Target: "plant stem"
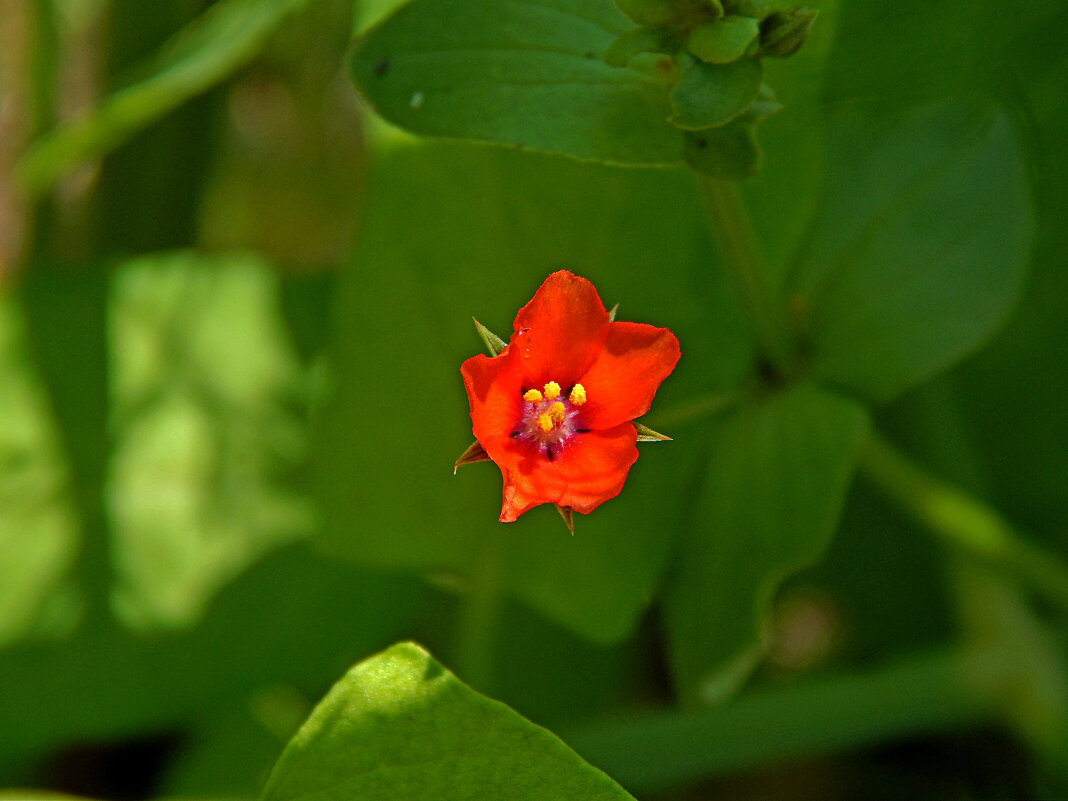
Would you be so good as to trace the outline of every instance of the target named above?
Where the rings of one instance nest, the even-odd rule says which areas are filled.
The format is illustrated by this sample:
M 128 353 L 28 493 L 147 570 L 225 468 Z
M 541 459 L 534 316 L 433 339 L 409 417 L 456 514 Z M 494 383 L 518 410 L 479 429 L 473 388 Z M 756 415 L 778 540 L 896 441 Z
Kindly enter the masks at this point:
M 731 704 L 694 712 L 659 711 L 601 722 L 562 735 L 585 759 L 608 773 L 632 793 L 648 793 L 761 764 L 800 758 L 845 748 L 857 748 L 915 734 L 949 731 L 992 717 L 1004 659 L 992 650 L 957 647 L 904 660 L 875 670 L 822 678 L 743 696 Z
M 707 210 L 712 233 L 723 257 L 724 264 L 766 357 L 780 372 L 789 373 L 794 359 L 794 347 L 785 308 L 773 290 L 763 266 L 753 231 L 742 199 L 735 183 L 699 175 L 698 180 Z
M 470 578 L 471 586 L 460 613 L 457 637 L 457 658 L 460 677 L 467 683 L 484 692 L 491 692 L 493 677 L 493 651 L 502 610 L 503 595 L 502 590 L 507 568 L 507 544 L 504 525 L 498 525 L 492 537 L 486 540 L 473 574 Z
M 869 477 L 918 521 L 952 545 L 995 567 L 1008 570 L 1064 613 L 1068 614 L 1068 566 L 1056 555 L 1022 538 L 995 509 L 931 474 L 899 452 L 884 439 L 873 433 L 862 454 L 861 465 Z

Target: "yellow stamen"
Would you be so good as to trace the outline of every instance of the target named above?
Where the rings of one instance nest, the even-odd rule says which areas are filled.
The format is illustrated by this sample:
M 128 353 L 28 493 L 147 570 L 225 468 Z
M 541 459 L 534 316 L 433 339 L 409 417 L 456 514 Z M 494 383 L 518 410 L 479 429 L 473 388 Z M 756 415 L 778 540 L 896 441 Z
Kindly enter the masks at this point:
M 541 402 L 543 399 L 542 393 L 536 389 L 530 389 L 523 395 L 523 399 L 527 402 L 536 404 Z
M 563 403 L 557 400 L 550 408 L 549 414 L 553 422 L 558 423 L 562 422 L 565 417 L 565 408 Z
M 576 406 L 580 406 L 586 402 L 587 398 L 585 388 L 580 384 L 575 384 L 570 394 L 569 399 L 572 404 Z
M 545 433 L 552 431 L 554 425 L 551 417 L 549 413 L 544 413 L 538 416 L 537 422 L 542 431 L 547 432 Z
M 561 388 L 559 384 L 554 381 L 550 381 L 544 385 L 543 389 L 545 398 L 549 400 L 554 400 L 560 396 L 561 392 Z

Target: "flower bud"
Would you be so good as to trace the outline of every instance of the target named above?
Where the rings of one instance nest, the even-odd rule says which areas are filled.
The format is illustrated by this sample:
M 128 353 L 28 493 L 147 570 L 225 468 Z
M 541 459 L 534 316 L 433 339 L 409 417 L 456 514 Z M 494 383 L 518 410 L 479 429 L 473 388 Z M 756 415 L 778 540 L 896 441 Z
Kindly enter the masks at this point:
M 768 17 L 761 26 L 761 47 L 763 53 L 771 56 L 782 57 L 790 56 L 800 48 L 807 36 L 818 14 L 818 10 L 800 6 L 792 11 L 775 13 Z

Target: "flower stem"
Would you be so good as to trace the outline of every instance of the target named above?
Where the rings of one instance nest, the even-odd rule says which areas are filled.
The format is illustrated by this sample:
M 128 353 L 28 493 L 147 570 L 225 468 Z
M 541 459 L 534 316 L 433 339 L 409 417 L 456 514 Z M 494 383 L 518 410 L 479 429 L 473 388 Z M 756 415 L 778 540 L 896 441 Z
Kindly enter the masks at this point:
M 707 210 L 712 233 L 723 257 L 724 264 L 759 341 L 766 359 L 782 373 L 789 373 L 795 356 L 793 343 L 785 307 L 772 288 L 763 265 L 749 218 L 736 184 L 704 176 L 698 176 L 699 185 Z
M 1061 611 L 1068 614 L 1068 566 L 1056 555 L 1021 537 L 995 509 L 931 474 L 899 452 L 886 440 L 873 433 L 862 454 L 861 465 L 868 477 L 918 521 L 947 542 L 993 566 L 1010 572 Z

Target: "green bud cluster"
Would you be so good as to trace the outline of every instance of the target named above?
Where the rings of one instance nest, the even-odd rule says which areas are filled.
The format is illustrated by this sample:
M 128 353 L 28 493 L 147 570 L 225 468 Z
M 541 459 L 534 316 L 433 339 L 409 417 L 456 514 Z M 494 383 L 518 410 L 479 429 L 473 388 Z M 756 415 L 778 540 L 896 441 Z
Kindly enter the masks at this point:
M 640 26 L 619 36 L 604 57 L 611 66 L 625 67 L 641 53 L 661 54 L 660 74 L 667 75 L 671 85 L 672 124 L 686 131 L 688 163 L 696 170 L 731 180 L 741 180 L 758 172 L 761 153 L 755 137 L 755 125 L 779 108 L 770 89 L 763 82 L 762 56 L 786 57 L 799 50 L 819 12 L 806 7 L 794 7 L 791 0 L 615 0 L 618 8 Z

